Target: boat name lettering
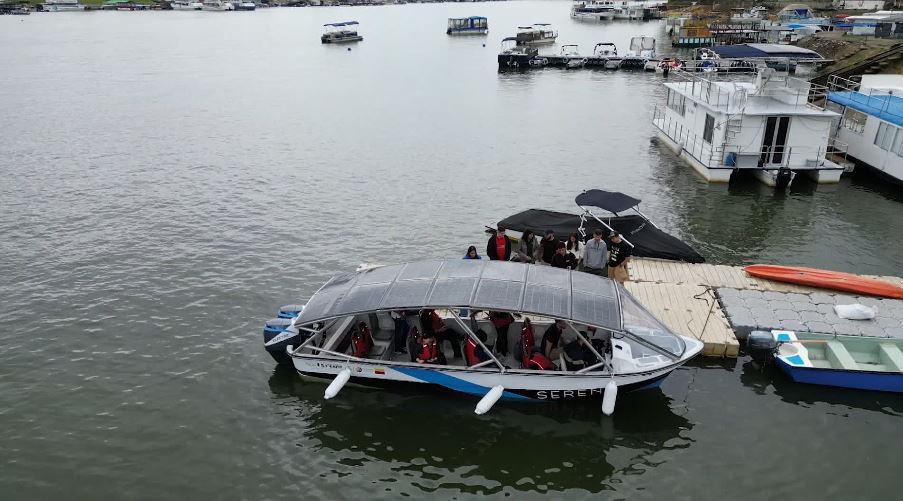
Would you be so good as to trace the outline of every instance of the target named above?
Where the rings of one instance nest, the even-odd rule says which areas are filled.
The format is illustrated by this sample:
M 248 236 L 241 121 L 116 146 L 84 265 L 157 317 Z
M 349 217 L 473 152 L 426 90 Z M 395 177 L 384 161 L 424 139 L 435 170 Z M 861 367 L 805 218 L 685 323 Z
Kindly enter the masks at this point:
M 596 395 L 603 395 L 603 388 L 593 388 L 587 390 L 583 389 L 579 390 L 541 390 L 536 392 L 536 398 L 542 400 L 550 400 L 567 398 L 584 397 Z
M 328 363 L 321 362 L 317 362 L 316 365 L 318 367 L 328 368 L 335 369 L 342 369 L 344 365 L 340 364 Z

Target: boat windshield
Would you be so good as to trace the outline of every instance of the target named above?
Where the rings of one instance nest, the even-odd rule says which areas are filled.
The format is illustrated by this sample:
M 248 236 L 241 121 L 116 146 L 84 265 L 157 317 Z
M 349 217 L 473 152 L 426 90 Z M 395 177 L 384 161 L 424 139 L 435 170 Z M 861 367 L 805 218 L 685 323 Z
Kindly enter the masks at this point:
M 618 284 L 622 310 L 623 330 L 638 339 L 654 346 L 676 357 L 681 357 L 685 349 L 685 344 L 681 338 L 673 333 L 644 308 L 622 285 Z

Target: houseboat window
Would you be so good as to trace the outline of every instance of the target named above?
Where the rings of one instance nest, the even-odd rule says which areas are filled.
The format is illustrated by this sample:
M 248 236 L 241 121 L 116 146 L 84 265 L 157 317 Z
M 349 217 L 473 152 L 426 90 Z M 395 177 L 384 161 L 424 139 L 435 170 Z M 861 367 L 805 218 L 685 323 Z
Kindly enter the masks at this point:
M 682 116 L 684 116 L 685 106 L 685 97 L 678 93 L 673 90 L 669 89 L 668 100 L 668 107 L 678 113 Z
M 851 108 L 849 108 L 844 112 L 842 125 L 849 130 L 861 134 L 864 132 L 865 125 L 868 115 Z
M 880 122 L 874 142 L 875 145 L 885 150 L 891 150 L 894 140 L 894 136 L 897 128 L 885 122 Z
M 703 134 L 703 138 L 707 143 L 711 144 L 713 139 L 714 119 L 710 114 L 706 114 L 705 121 L 705 125 Z
M 903 157 L 903 129 L 897 128 L 896 133 L 895 139 L 893 145 L 893 151 L 899 156 Z

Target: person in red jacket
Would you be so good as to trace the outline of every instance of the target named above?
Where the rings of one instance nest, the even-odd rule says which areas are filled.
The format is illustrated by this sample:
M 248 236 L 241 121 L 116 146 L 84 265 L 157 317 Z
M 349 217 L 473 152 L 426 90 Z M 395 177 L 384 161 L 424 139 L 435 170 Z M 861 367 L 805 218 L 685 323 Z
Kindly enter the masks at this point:
M 417 363 L 438 364 L 440 359 L 439 345 L 436 341 L 435 335 L 430 332 L 426 332 L 423 336 L 420 352 L 418 354 L 416 360 Z
M 499 225 L 494 235 L 489 238 L 487 245 L 486 255 L 491 260 L 498 260 L 509 261 L 511 257 L 512 247 L 510 240 L 507 238 L 505 233 L 506 229 L 502 226 Z
M 479 344 L 472 338 L 468 337 L 464 349 L 466 362 L 468 366 L 473 366 L 490 359 L 490 358 Z M 488 338 L 487 334 L 482 329 L 478 329 L 475 333 L 478 339 L 485 344 Z

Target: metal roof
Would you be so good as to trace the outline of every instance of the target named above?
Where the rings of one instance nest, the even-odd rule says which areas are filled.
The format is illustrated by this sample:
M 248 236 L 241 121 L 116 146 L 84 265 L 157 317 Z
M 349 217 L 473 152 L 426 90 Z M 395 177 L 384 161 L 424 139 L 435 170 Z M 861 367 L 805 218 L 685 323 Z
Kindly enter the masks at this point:
M 837 91 L 828 94 L 828 100 L 844 106 L 849 107 L 891 123 L 899 127 L 903 127 L 903 98 L 893 95 L 886 94 L 868 95 L 859 92 L 845 91 Z
M 356 21 L 348 21 L 344 22 L 330 23 L 324 24 L 324 26 L 337 27 L 348 26 L 352 25 L 356 25 L 360 24 Z
M 558 318 L 614 330 L 622 330 L 620 294 L 625 294 L 609 279 L 585 273 L 551 267 L 501 261 L 456 259 L 452 260 L 425 261 L 380 267 L 334 277 L 311 298 L 296 323 L 300 325 L 338 317 L 380 310 L 413 310 L 427 308 L 461 308 L 518 312 Z

